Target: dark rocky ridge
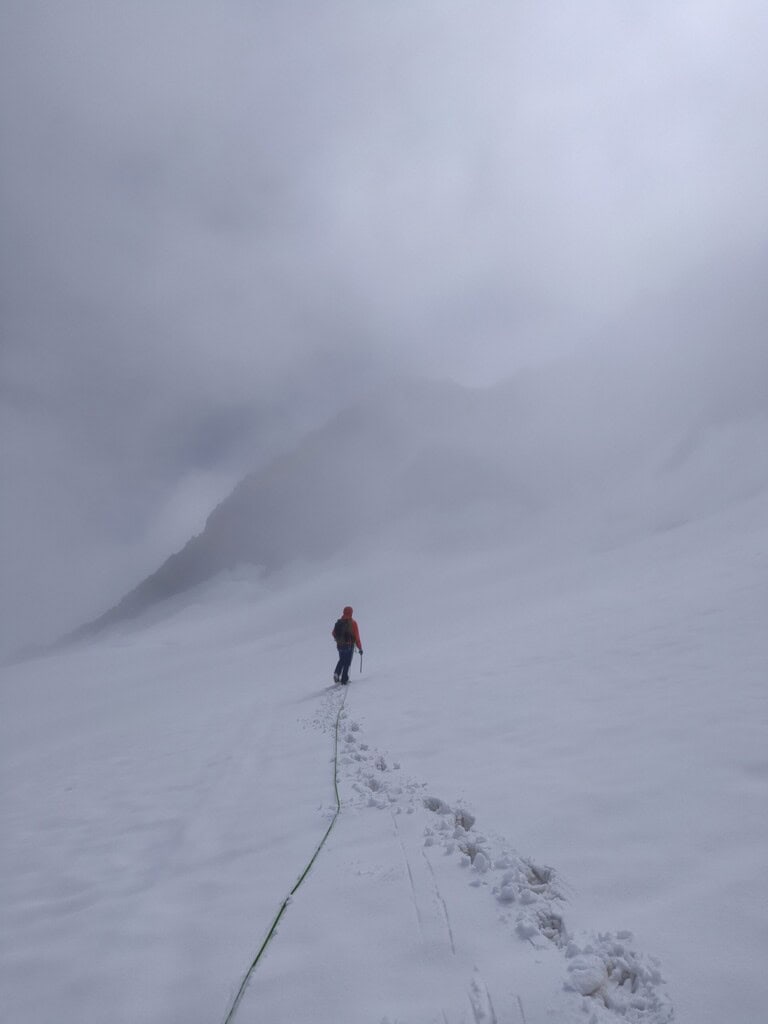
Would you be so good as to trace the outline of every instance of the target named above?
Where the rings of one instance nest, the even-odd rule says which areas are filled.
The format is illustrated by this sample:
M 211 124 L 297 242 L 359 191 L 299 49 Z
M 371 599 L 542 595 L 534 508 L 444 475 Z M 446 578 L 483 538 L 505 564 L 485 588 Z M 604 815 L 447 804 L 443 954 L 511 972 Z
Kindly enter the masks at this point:
M 468 429 L 476 396 L 454 384 L 401 383 L 395 392 L 349 408 L 303 441 L 294 451 L 275 460 L 262 471 L 247 476 L 209 516 L 204 529 L 106 613 L 75 631 L 67 639 L 82 639 L 116 623 L 138 615 L 157 602 L 176 595 L 244 562 L 274 571 L 297 559 L 329 558 L 359 537 L 376 534 L 382 527 L 420 507 L 452 497 L 462 500 L 455 483 L 464 473 L 472 472 L 471 491 L 476 496 L 482 488 L 481 478 L 497 479 L 490 469 L 485 472 L 471 455 L 457 451 L 450 439 Z

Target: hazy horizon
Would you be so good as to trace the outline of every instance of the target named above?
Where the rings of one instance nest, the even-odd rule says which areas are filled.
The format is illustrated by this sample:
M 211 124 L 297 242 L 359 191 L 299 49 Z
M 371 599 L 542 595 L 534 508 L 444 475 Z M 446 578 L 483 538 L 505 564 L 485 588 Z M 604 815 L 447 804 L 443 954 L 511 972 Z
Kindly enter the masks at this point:
M 5 142 L 2 193 L 2 535 L 4 648 L 52 637 L 104 609 L 187 540 L 241 476 L 291 446 L 380 379 L 413 374 L 487 386 L 588 350 L 613 350 L 627 381 L 657 376 L 660 390 L 689 394 L 680 366 L 690 365 L 698 389 L 722 390 L 727 405 L 743 392 L 755 407 L 765 379 L 766 163 L 766 12 L 757 2 L 632 5 L 601 0 L 586 12 L 564 2 L 535 6 L 487 1 L 470 10 L 460 3 L 275 5 L 140 2 L 126 6 L 10 0 L 0 13 L 0 111 Z M 591 419 L 586 414 L 576 427 L 588 439 Z

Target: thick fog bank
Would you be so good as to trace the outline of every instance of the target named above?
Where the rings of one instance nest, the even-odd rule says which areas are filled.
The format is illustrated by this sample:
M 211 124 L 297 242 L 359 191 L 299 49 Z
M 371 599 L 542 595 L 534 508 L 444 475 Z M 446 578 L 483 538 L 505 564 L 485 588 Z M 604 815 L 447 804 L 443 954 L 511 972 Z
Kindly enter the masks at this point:
M 311 567 L 370 549 L 440 553 L 535 544 L 536 538 L 575 545 L 617 544 L 647 532 L 672 528 L 759 493 L 768 484 L 766 392 L 768 354 L 748 337 L 728 344 L 681 344 L 668 337 L 650 336 L 643 347 L 622 353 L 608 343 L 550 366 L 524 372 L 495 388 L 475 389 L 444 382 L 400 378 L 376 388 L 264 468 L 246 477 L 209 516 L 204 530 L 95 625 L 100 628 L 244 563 L 255 565 L 269 573 L 299 562 Z
M 238 480 L 280 454 L 386 371 L 453 376 L 465 383 L 494 384 L 522 367 L 604 340 L 628 361 L 660 337 L 695 368 L 711 339 L 761 341 L 766 320 L 765 60 L 764 10 L 753 0 L 711 5 L 564 4 L 278 4 L 142 2 L 95 7 L 89 0 L 9 0 L 0 7 L 0 113 L 4 134 L 2 290 L 3 346 L 0 471 L 6 486 L 0 559 L 13 583 L 0 607 L 0 647 L 67 628 L 107 606 L 202 528 L 206 517 Z M 442 450 L 415 461 L 402 486 L 441 505 L 452 502 L 451 476 L 499 509 L 495 466 Z M 557 473 L 579 478 L 562 457 Z M 568 415 L 564 430 L 581 430 Z

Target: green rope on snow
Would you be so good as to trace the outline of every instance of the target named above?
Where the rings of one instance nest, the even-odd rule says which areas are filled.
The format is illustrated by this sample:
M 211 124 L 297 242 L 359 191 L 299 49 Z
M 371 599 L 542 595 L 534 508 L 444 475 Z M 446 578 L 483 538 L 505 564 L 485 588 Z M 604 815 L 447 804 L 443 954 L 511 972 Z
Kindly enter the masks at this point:
M 250 980 L 260 960 L 276 931 L 279 923 L 291 900 L 309 873 L 328 838 L 341 812 L 341 803 L 338 786 L 338 742 L 340 721 L 348 690 L 345 689 L 336 719 L 334 734 L 334 788 L 336 803 L 336 809 L 333 817 L 326 831 L 309 862 L 301 874 L 290 892 L 281 905 L 261 946 L 255 956 L 243 979 L 230 1009 L 222 1024 L 229 1024 L 233 1019 Z

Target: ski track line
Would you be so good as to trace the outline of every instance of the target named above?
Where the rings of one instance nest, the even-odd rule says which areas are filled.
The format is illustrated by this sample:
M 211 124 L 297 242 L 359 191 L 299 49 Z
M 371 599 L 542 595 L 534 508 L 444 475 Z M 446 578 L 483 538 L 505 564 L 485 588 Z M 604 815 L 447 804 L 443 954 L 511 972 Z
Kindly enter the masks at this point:
M 412 870 L 408 856 L 400 835 L 395 816 L 392 814 L 393 825 L 404 860 L 409 880 L 412 896 L 412 900 L 416 916 L 419 934 L 423 944 L 425 941 L 425 937 L 423 919 L 418 903 L 417 893 Z
M 433 881 L 436 898 L 443 911 L 446 929 L 449 937 L 452 952 L 455 957 L 456 954 L 456 948 L 453 931 L 446 902 L 442 895 L 438 885 L 436 876 L 431 862 L 422 848 L 422 855 L 427 865 Z
M 436 933 L 433 939 L 441 943 L 447 939 L 452 955 L 456 957 L 456 947 L 447 906 L 440 891 L 432 864 L 422 848 L 421 854 L 429 873 L 429 879 L 422 873 L 422 885 L 417 887 L 412 865 L 397 822 L 397 817 L 390 807 L 395 834 L 400 845 L 410 881 L 420 927 L 420 933 L 423 943 L 428 941 L 426 930 L 428 922 L 432 923 L 432 931 Z M 423 893 L 428 888 L 432 888 L 432 904 L 440 909 L 437 915 L 433 912 L 429 914 L 429 922 L 425 918 L 419 906 L 419 892 Z
M 296 893 L 309 873 L 332 831 L 341 812 L 341 803 L 338 786 L 338 770 L 339 760 L 338 753 L 339 729 L 348 691 L 345 689 L 336 715 L 334 729 L 334 788 L 336 803 L 335 813 L 327 829 L 311 858 L 286 898 L 282 902 L 265 938 L 244 976 L 229 1010 L 224 1020 L 224 1024 L 231 1024 L 235 1016 L 244 994 L 260 960 L 275 934 L 279 923 Z
M 476 967 L 474 976 L 468 994 L 470 1003 L 475 1020 L 475 1024 L 482 1024 L 487 1021 L 491 1024 L 498 1024 L 498 1019 L 494 1009 L 488 988 Z

